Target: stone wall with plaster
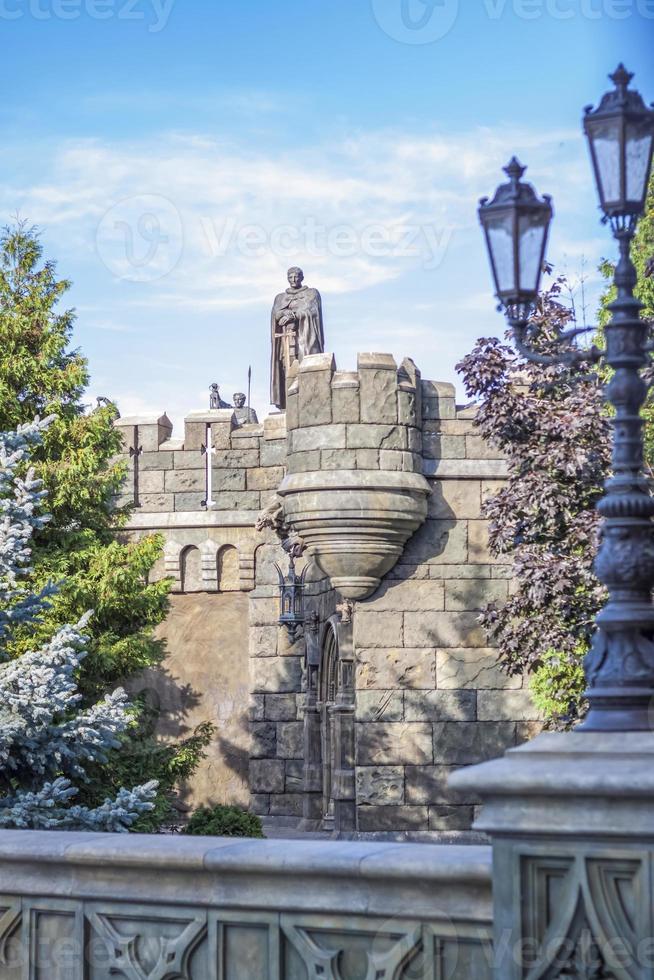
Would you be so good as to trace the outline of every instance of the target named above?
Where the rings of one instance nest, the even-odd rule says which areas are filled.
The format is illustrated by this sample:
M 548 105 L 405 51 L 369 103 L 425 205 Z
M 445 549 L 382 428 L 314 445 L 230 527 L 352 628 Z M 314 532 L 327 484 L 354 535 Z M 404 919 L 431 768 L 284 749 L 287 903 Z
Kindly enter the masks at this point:
M 356 371 L 338 371 L 332 354 L 308 356 L 290 377 L 287 412 L 239 429 L 231 410 L 192 413 L 185 421 L 184 439 L 174 440 L 168 418 L 119 419 L 128 467 L 124 500 L 135 503 L 127 534 L 162 533 L 165 554 L 155 573 L 173 578 L 173 604 L 169 622 L 162 627 L 170 651 L 162 669 L 174 678 L 173 684 L 145 678 L 159 693 L 164 710 L 184 714 L 174 689 L 197 688 L 199 694 L 185 720 L 189 727 L 206 717 L 218 722 L 221 730 L 186 802 L 238 802 L 264 816 L 300 821 L 306 829 L 320 827 L 341 833 L 464 830 L 471 825 L 476 800 L 447 790 L 446 779 L 455 768 L 490 758 L 531 736 L 540 726 L 523 681 L 503 674 L 477 620 L 488 601 L 504 601 L 510 587 L 510 568 L 490 558 L 481 508 L 484 498 L 502 486 L 506 463 L 475 434 L 473 409 L 456 407 L 454 387 L 424 380 L 412 360 L 398 364 L 387 354 L 360 354 Z M 318 618 L 295 643 L 279 624 L 278 562 L 285 571 L 288 560 L 273 529 L 256 530 L 257 517 L 279 492 L 290 527 L 305 541 L 308 570 L 305 606 Z

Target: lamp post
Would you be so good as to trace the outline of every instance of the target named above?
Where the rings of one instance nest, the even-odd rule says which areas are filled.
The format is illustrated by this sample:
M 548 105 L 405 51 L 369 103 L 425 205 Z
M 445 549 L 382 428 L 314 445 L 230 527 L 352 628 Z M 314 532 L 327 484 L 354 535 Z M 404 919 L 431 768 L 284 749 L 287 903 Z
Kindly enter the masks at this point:
M 643 420 L 640 413 L 649 388 L 640 373 L 651 362 L 647 323 L 639 316 L 642 305 L 635 297 L 636 271 L 629 253 L 638 220 L 644 211 L 654 144 L 654 110 L 647 108 L 638 92 L 628 89 L 632 77 L 621 64 L 611 77 L 616 89 L 606 94 L 596 110 L 587 107 L 583 126 L 588 138 L 604 221 L 609 222 L 621 252 L 614 279 L 618 297 L 610 306 L 611 320 L 605 329 L 606 349 L 580 349 L 571 343 L 582 330 L 571 330 L 560 334 L 557 354 L 544 354 L 532 348 L 538 332 L 529 322 L 537 300 L 552 211 L 549 197 L 541 200 L 531 186 L 520 181 L 524 171 L 514 158 L 506 169 L 510 182 L 499 187 L 492 201 L 482 199 L 478 213 L 485 233 L 497 295 L 508 319 L 518 352 L 534 363 L 574 365 L 584 361 L 601 361 L 612 370 L 606 394 L 614 409 L 612 473 L 597 509 L 605 519 L 594 570 L 609 590 L 608 602 L 597 616 L 597 630 L 585 664 L 590 710 L 581 731 L 649 731 L 654 723 L 654 606 L 651 599 L 654 582 L 654 501 L 643 468 Z

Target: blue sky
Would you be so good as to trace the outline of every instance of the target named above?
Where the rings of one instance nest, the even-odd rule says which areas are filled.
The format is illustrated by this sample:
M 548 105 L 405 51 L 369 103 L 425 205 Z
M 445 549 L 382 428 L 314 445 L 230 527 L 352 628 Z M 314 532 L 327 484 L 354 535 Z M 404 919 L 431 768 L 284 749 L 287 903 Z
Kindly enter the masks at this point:
M 599 100 L 619 59 L 626 61 L 647 101 L 654 101 L 654 0 L 248 0 L 0 0 L 3 100 L 0 109 L 0 206 L 5 222 L 16 212 L 40 226 L 47 253 L 58 260 L 60 274 L 73 280 L 70 302 L 78 311 L 75 339 L 90 359 L 92 382 L 90 394 L 116 397 L 124 414 L 167 410 L 175 422 L 207 402 L 209 383 L 219 380 L 224 396 L 244 387 L 248 365 L 253 366 L 253 402 L 262 414 L 267 410 L 269 312 L 275 293 L 284 288 L 286 267 L 299 263 L 323 295 L 327 344 L 342 369 L 354 368 L 357 350 L 381 350 L 414 357 L 426 377 L 455 381 L 454 365 L 480 335 L 501 332 L 476 216 L 477 198 L 493 190 L 509 157 L 516 151 L 539 190 L 553 194 L 556 213 L 549 258 L 575 282 L 575 301 L 581 307 L 580 274 L 585 277 L 584 296 L 591 320 L 598 293 L 597 262 L 613 248 L 600 223 L 579 121 L 583 105 Z

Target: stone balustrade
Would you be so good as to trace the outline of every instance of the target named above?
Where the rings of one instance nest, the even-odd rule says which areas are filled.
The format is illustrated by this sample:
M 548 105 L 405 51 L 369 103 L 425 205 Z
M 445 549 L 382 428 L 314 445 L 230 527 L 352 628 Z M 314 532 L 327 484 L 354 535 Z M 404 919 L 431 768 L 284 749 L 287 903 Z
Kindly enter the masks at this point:
M 55 980 L 281 980 L 414 980 L 419 977 L 488 980 L 492 976 L 491 933 L 491 861 L 489 847 L 293 840 L 260 841 L 210 838 L 16 831 L 3 831 L 0 841 L 0 980 L 23 978 Z

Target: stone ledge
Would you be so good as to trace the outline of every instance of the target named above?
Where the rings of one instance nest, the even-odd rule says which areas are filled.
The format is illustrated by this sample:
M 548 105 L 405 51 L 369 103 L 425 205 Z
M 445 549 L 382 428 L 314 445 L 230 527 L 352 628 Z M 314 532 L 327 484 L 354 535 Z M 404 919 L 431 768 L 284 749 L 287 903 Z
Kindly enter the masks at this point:
M 93 834 L 46 831 L 5 831 L 0 838 L 0 869 L 10 894 L 154 903 L 171 902 L 182 905 L 325 912 L 376 914 L 395 916 L 404 911 L 413 916 L 463 916 L 481 923 L 491 919 L 491 848 L 480 846 L 295 840 L 256 841 L 152 835 Z
M 141 530 L 159 530 L 183 528 L 238 527 L 254 527 L 259 516 L 259 512 L 247 510 L 239 511 L 222 511 L 213 510 L 207 511 L 170 512 L 170 511 L 147 513 L 149 512 L 133 513 L 124 529 L 128 531 Z
M 427 478 L 446 479 L 474 479 L 479 480 L 496 479 L 505 480 L 508 476 L 508 463 L 504 460 L 450 459 L 432 459 L 424 458 L 423 463 L 423 473 Z

